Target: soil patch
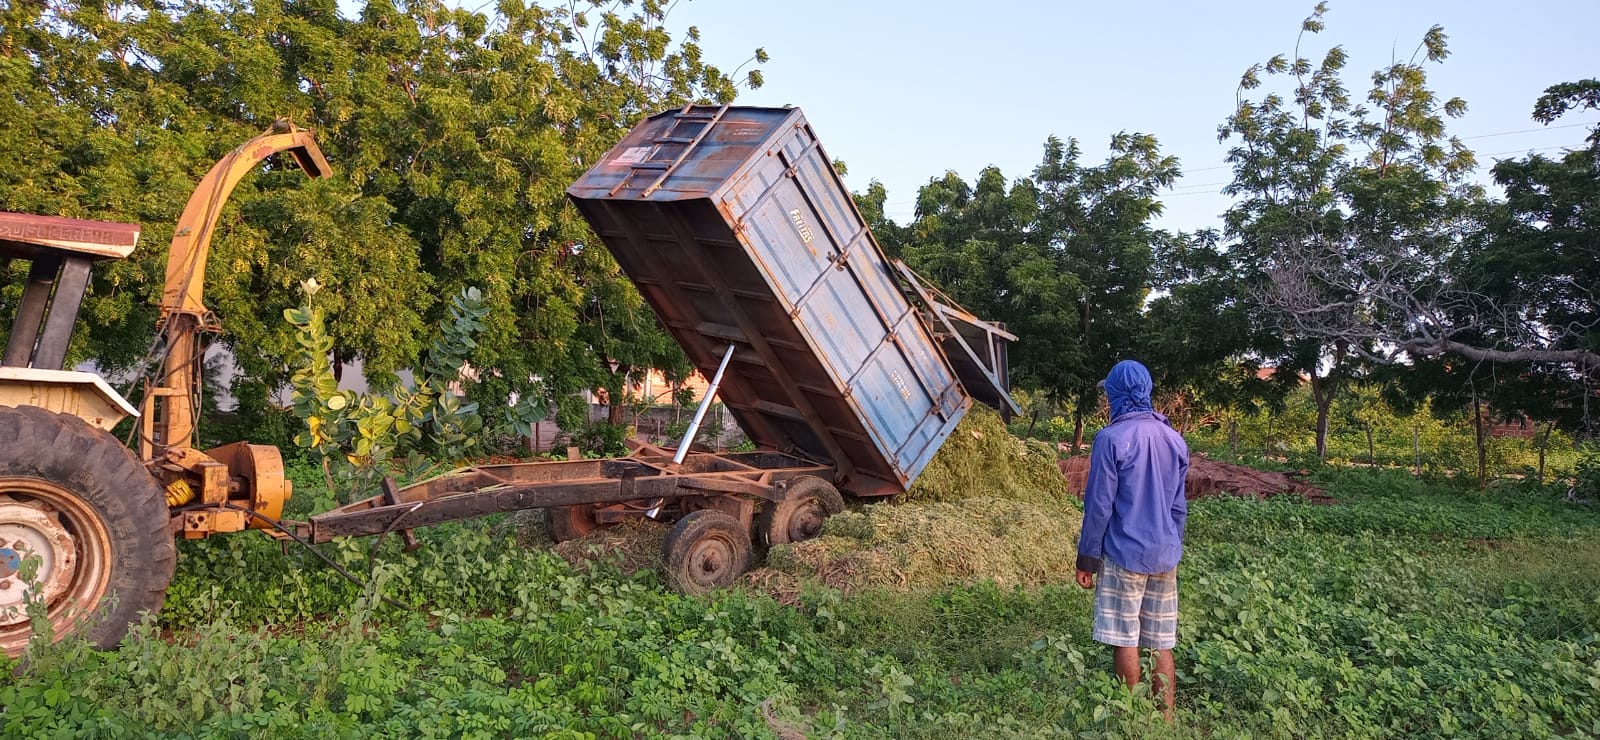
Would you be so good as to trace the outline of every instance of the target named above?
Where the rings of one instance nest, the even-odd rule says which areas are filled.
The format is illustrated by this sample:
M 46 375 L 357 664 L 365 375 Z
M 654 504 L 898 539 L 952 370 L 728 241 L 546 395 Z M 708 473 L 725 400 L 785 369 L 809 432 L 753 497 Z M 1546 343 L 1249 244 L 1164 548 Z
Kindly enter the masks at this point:
M 1334 503 L 1334 499 L 1319 488 L 1301 479 L 1304 473 L 1288 474 L 1261 470 L 1242 465 L 1221 462 L 1192 454 L 1186 481 L 1186 499 L 1192 499 L 1213 496 L 1240 496 L 1261 499 L 1286 494 L 1303 496 L 1312 503 Z M 1087 478 L 1090 461 L 1089 456 L 1079 456 L 1059 461 L 1059 468 L 1071 493 L 1081 499 Z

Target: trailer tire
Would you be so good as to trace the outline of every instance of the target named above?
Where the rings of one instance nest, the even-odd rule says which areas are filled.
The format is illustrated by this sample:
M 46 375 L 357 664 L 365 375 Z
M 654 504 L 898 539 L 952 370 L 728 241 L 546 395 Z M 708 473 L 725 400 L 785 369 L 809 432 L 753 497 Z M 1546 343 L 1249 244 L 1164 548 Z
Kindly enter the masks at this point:
M 818 537 L 827 518 L 844 510 L 844 501 L 838 490 L 826 480 L 812 476 L 800 476 L 789 481 L 784 497 L 778 502 L 767 502 L 758 516 L 756 530 L 767 546 L 804 541 Z
M 0 541 L 0 581 L 8 582 L 0 592 L 0 649 L 12 656 L 22 654 L 31 636 L 17 563 L 37 557 L 36 579 L 55 639 L 77 633 L 99 648 L 115 648 L 142 612 L 159 610 L 174 572 L 177 551 L 169 527 L 169 514 L 161 488 L 131 451 L 110 435 L 78 418 L 33 407 L 0 408 Z
M 737 519 L 723 512 L 708 509 L 692 512 L 673 525 L 663 544 L 668 579 L 681 593 L 700 594 L 731 584 L 750 567 L 752 546 L 749 533 Z
M 551 507 L 544 509 L 544 519 L 547 532 L 555 543 L 560 543 L 581 538 L 601 527 L 595 517 L 595 504 L 582 504 L 573 506 Z

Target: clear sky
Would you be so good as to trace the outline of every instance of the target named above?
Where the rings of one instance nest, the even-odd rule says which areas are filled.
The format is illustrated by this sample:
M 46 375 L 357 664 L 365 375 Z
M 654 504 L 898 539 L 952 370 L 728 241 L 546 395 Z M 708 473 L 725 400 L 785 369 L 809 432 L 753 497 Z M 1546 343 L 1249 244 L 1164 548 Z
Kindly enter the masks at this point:
M 783 0 L 678 0 L 668 19 L 675 30 L 698 26 L 707 60 L 731 71 L 762 46 L 770 55 L 763 88 L 741 95 L 739 104 L 800 106 L 831 156 L 847 162 L 849 187 L 860 191 L 874 178 L 888 186 L 890 217 L 909 222 L 919 186 L 951 169 L 970 181 L 991 163 L 1012 180 L 1032 173 L 1048 135 L 1079 138 L 1087 163 L 1103 160 L 1110 135 L 1123 130 L 1155 134 L 1166 152 L 1180 157 L 1186 174 L 1166 201 L 1162 227 L 1185 230 L 1216 225 L 1229 200 L 1217 192 L 1230 179 L 1216 128 L 1233 109 L 1239 76 L 1250 65 L 1292 50 L 1300 24 L 1316 3 L 1281 0 L 1218 2 L 1076 2 L 1041 0 Z M 1316 61 L 1334 43 L 1351 53 L 1345 79 L 1353 94 L 1365 95 L 1373 69 L 1411 56 L 1429 26 L 1444 26 L 1452 56 L 1428 71 L 1435 93 L 1468 101 L 1469 114 L 1448 124 L 1485 163 L 1538 150 L 1551 154 L 1580 145 L 1587 129 L 1570 125 L 1600 120 L 1596 112 L 1570 113 L 1549 130 L 1529 118 L 1533 101 L 1550 84 L 1600 76 L 1600 0 L 1528 0 L 1522 3 L 1475 0 L 1330 0 L 1325 29 L 1301 50 Z

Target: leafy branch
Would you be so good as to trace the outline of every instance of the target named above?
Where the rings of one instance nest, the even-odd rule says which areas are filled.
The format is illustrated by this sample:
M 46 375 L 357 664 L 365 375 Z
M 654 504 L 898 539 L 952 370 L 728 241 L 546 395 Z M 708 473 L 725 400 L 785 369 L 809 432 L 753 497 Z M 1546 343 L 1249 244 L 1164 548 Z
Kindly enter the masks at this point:
M 321 286 L 313 279 L 302 283 L 305 300 L 301 307 L 284 311 L 284 317 L 297 328 L 295 370 L 291 381 L 294 414 L 305 423 L 305 427 L 294 442 L 321 460 L 331 491 L 335 480 L 360 483 L 386 473 L 397 457 L 410 456 L 415 468 L 419 455 L 440 462 L 461 460 L 480 444 L 484 423 L 476 403 L 462 401 L 457 385 L 473 371 L 467 366 L 489 308 L 478 288 L 465 288 L 454 298 L 428 349 L 414 389 L 399 386 L 385 393 L 339 390 L 329 358 L 333 347 L 324 312 L 313 301 Z M 506 421 L 523 433 L 546 411 L 542 400 L 526 395 L 506 410 Z

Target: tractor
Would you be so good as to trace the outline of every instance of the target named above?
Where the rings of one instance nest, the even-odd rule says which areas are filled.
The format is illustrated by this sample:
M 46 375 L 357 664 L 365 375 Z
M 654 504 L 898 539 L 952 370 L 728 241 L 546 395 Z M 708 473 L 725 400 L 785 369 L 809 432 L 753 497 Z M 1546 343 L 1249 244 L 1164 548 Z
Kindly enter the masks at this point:
M 101 648 L 117 645 L 141 612 L 159 610 L 176 563 L 175 537 L 201 538 L 217 533 L 269 528 L 291 494 L 278 448 L 240 442 L 204 451 L 194 448 L 202 362 L 201 335 L 221 328 L 202 302 L 207 253 L 221 207 L 239 181 L 270 156 L 286 152 L 312 178 L 328 176 L 330 167 L 310 132 L 282 120 L 217 161 L 192 194 L 176 224 L 169 252 L 154 356 L 155 375 L 144 378 L 142 402 L 137 409 L 97 374 L 64 369 L 70 337 L 87 287 L 92 262 L 130 257 L 141 231 L 138 225 L 0 212 L 0 258 L 31 263 L 0 365 L 0 649 L 13 656 L 22 653 L 33 633 L 33 619 L 44 616 L 55 638 L 79 633 Z M 137 452 L 110 433 L 128 417 L 136 417 Z

